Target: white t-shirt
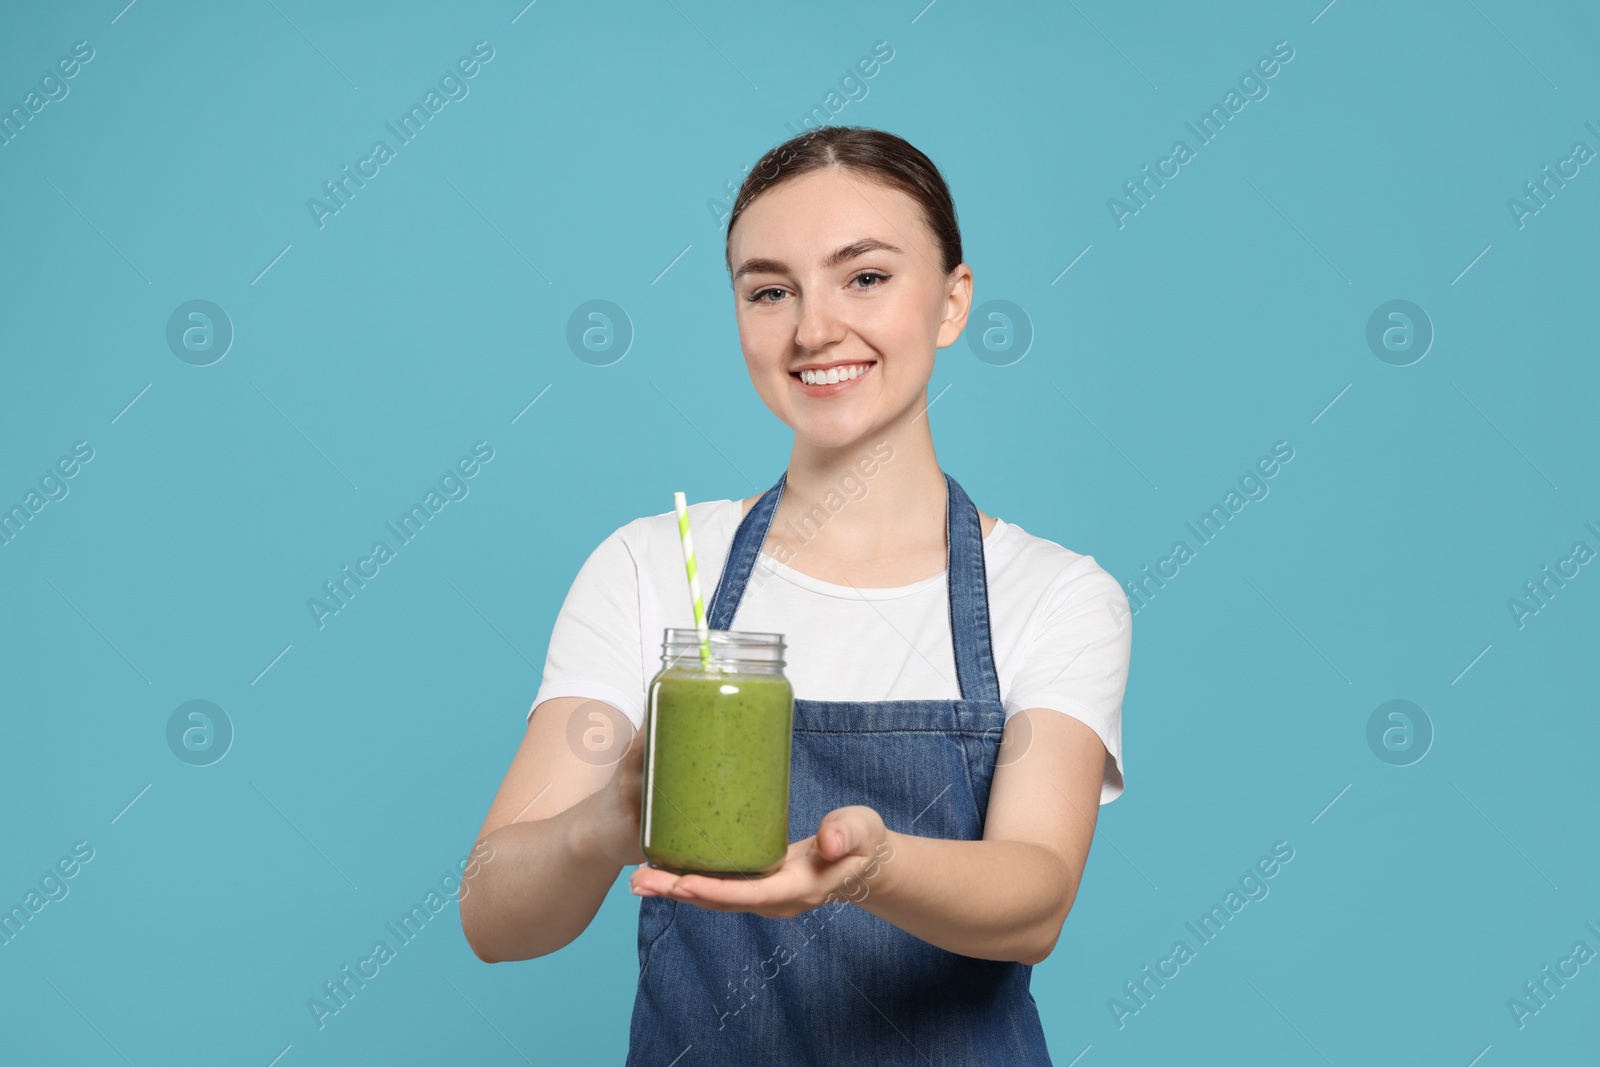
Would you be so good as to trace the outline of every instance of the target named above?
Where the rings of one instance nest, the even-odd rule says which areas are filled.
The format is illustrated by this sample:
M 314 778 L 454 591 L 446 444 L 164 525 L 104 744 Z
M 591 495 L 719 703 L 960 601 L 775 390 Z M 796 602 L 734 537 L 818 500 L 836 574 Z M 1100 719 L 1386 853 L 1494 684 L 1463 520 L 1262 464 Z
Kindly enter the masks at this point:
M 1006 716 L 1028 708 L 1051 708 L 1090 726 L 1108 749 L 1100 800 L 1103 805 L 1122 793 L 1121 707 L 1130 655 L 1131 619 L 1124 591 L 1094 560 L 998 519 L 984 542 L 993 655 Z M 763 553 L 759 556 L 730 629 L 784 634 L 785 674 L 799 700 L 959 699 L 945 571 L 907 586 L 857 589 L 808 576 Z M 610 703 L 641 727 L 648 683 L 661 666 L 663 629 L 695 626 L 674 511 L 629 521 L 603 540 L 583 564 L 557 615 L 535 704 L 557 697 L 584 697 Z M 713 500 L 689 505 L 701 588 L 707 610 L 742 515 L 739 500 Z

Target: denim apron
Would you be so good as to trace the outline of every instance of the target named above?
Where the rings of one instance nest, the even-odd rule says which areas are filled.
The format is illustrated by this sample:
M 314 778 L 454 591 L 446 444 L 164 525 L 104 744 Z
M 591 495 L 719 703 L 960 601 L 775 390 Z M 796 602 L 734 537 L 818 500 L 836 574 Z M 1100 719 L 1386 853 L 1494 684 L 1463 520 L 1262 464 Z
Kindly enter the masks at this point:
M 1037 1008 L 1029 990 L 1031 965 L 984 960 L 939 949 L 849 902 L 827 903 L 788 920 L 713 910 L 665 898 L 642 897 L 638 935 L 640 974 L 631 1023 L 627 1067 L 760 1067 L 931 1064 L 947 1067 L 1051 1064 Z M 934 838 L 980 840 L 1005 717 L 992 656 L 982 535 L 976 507 L 946 473 L 949 612 L 960 698 L 871 701 L 794 701 L 789 842 L 814 835 L 823 816 L 842 805 L 870 805 L 892 831 Z M 738 527 L 709 611 L 709 627 L 729 630 L 786 483 L 786 473 L 749 511 Z M 859 901 L 874 885 L 869 877 L 849 894 Z

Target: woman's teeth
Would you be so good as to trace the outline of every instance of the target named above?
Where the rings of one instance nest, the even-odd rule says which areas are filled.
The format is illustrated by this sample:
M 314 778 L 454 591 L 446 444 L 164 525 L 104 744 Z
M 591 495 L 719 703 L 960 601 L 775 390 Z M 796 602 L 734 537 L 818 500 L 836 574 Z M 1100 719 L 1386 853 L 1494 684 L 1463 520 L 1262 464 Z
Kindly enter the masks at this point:
M 826 370 L 803 370 L 799 372 L 800 379 L 804 384 L 821 385 L 832 384 L 853 379 L 865 371 L 870 364 L 863 363 L 833 367 Z

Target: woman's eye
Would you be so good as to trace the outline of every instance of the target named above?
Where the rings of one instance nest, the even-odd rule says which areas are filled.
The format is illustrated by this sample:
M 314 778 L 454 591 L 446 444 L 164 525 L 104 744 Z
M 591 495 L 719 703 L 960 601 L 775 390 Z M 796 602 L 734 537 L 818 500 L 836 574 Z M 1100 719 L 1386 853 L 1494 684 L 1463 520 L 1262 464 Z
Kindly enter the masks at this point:
M 874 283 L 870 285 L 857 286 L 859 288 L 872 288 L 881 287 L 883 281 L 887 280 L 890 275 L 877 271 L 867 271 L 855 277 L 852 281 L 857 282 L 867 279 L 877 279 Z
M 763 300 L 763 294 L 772 293 L 781 294 L 782 290 L 774 287 L 770 287 L 754 291 L 747 299 L 751 302 L 763 302 L 774 303 L 779 301 L 773 300 Z

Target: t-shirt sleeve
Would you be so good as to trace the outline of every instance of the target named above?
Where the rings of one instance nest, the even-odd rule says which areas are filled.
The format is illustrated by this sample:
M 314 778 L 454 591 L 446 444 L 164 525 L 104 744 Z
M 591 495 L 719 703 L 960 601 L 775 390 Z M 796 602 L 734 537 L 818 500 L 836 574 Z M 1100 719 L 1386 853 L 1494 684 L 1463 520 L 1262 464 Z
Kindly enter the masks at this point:
M 1121 713 L 1131 649 L 1131 616 L 1125 594 L 1114 578 L 1088 556 L 1082 557 L 1058 579 L 1048 606 L 1025 653 L 1005 703 L 1007 715 L 1030 708 L 1052 708 L 1080 720 L 1098 735 L 1107 750 L 1100 804 L 1108 803 L 1123 792 Z
M 613 532 L 593 550 L 577 574 L 556 617 L 548 647 L 543 679 L 528 715 L 543 701 L 558 697 L 584 697 L 607 702 L 629 716 L 637 728 L 643 722 L 645 684 L 641 654 L 640 576 L 636 560 L 625 538 L 628 525 Z

